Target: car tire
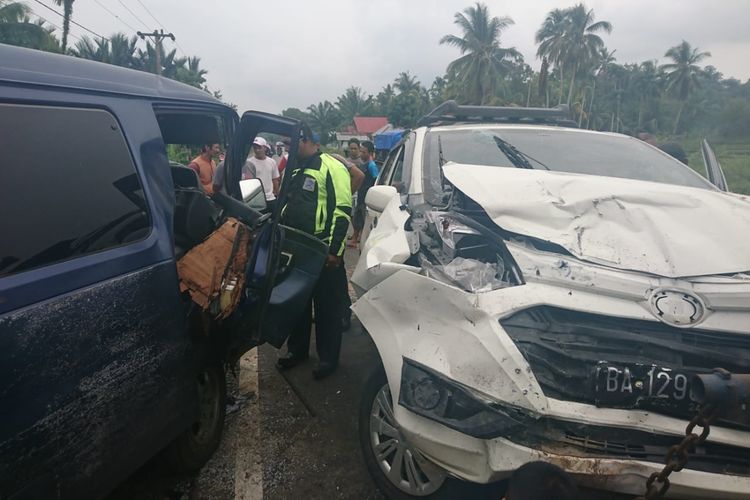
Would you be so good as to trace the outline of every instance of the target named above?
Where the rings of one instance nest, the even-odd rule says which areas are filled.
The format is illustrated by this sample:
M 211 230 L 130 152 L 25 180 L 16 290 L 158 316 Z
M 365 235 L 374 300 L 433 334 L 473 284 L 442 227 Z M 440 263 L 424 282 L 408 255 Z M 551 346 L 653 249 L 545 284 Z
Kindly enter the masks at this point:
M 211 457 L 218 447 L 222 435 L 224 424 L 226 407 L 226 383 L 225 372 L 222 365 L 218 363 L 209 363 L 196 376 L 195 381 L 199 407 L 198 415 L 196 421 L 173 441 L 165 450 L 165 457 L 168 467 L 176 472 L 192 474 L 196 474 Z
M 392 418 L 393 405 L 385 373 L 381 366 L 368 379 L 363 392 L 359 410 L 359 436 L 362 453 L 369 473 L 384 496 L 392 500 L 412 500 L 417 499 L 439 500 L 460 498 L 466 494 L 469 484 L 449 477 L 446 472 L 430 462 L 406 441 Z M 375 431 L 381 425 L 389 427 L 389 435 Z M 399 456 L 402 457 L 397 469 L 393 468 Z M 390 405 L 390 410 L 382 406 Z M 376 446 L 381 453 L 376 452 Z

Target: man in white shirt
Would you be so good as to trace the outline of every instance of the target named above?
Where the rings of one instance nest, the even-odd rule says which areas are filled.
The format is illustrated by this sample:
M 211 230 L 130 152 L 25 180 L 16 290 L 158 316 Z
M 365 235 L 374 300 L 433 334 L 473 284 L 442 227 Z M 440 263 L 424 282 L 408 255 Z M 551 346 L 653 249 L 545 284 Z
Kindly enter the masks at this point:
M 254 140 L 252 147 L 253 152 L 253 156 L 249 158 L 245 165 L 243 173 L 243 178 L 256 178 L 261 181 L 265 191 L 266 202 L 269 212 L 273 210 L 276 203 L 276 197 L 279 193 L 280 181 L 280 175 L 275 161 L 266 155 L 267 142 L 263 137 L 257 136 Z

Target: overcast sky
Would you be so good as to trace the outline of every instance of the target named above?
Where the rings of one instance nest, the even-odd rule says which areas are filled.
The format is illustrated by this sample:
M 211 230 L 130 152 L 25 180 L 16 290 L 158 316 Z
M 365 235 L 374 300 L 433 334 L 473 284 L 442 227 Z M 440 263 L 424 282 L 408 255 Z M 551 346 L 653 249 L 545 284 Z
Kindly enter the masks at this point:
M 208 70 L 207 81 L 211 89 L 222 90 L 225 100 L 237 104 L 240 111 L 251 109 L 278 112 L 287 107 L 304 107 L 323 100 L 334 101 L 348 86 L 355 85 L 374 95 L 400 72 L 409 70 L 426 86 L 443 73 L 448 63 L 459 56 L 457 49 L 437 44 L 443 34 L 462 34 L 453 23 L 454 14 L 472 4 L 467 0 L 384 0 L 296 0 L 211 0 L 76 0 L 72 19 L 104 37 L 118 31 L 134 34 L 134 30 L 150 31 L 160 26 L 176 35 L 179 54 L 201 56 L 201 66 Z M 660 59 L 666 50 L 684 40 L 713 55 L 706 61 L 724 74 L 746 81 L 750 76 L 750 0 L 588 0 L 585 5 L 594 9 L 597 19 L 610 21 L 615 29 L 603 39 L 620 63 Z M 534 35 L 549 9 L 571 7 L 574 1 L 528 0 L 486 1 L 493 16 L 509 16 L 516 22 L 501 35 L 502 46 L 515 46 L 533 67 L 538 68 Z M 60 19 L 33 0 L 26 0 L 34 11 L 55 24 L 61 25 Z M 80 37 L 87 32 L 71 24 L 71 34 Z M 39 0 L 52 7 L 52 0 Z

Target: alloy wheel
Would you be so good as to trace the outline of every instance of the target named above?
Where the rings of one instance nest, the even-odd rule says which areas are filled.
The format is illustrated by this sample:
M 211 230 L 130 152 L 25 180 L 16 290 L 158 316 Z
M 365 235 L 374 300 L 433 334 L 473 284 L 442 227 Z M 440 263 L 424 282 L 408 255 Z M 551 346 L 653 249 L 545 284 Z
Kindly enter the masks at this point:
M 438 490 L 446 479 L 446 472 L 429 461 L 416 449 L 411 446 L 405 438 L 394 418 L 391 393 L 388 384 L 384 384 L 374 399 L 370 415 L 370 444 L 377 462 L 381 470 L 391 483 L 403 492 L 413 496 L 427 496 Z

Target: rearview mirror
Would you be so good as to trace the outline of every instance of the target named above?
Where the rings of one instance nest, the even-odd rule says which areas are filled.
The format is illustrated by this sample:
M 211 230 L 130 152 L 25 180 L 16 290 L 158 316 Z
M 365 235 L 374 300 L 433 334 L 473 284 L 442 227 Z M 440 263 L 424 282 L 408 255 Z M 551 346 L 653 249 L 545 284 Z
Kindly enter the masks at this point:
M 377 185 L 370 188 L 367 192 L 365 200 L 365 204 L 369 209 L 379 213 L 382 213 L 387 205 L 393 197 L 398 195 L 397 189 L 395 187 L 386 185 Z
M 240 189 L 243 201 L 249 207 L 260 211 L 264 211 L 267 208 L 264 188 L 261 181 L 258 179 L 252 178 L 254 179 L 245 179 L 240 181 Z

